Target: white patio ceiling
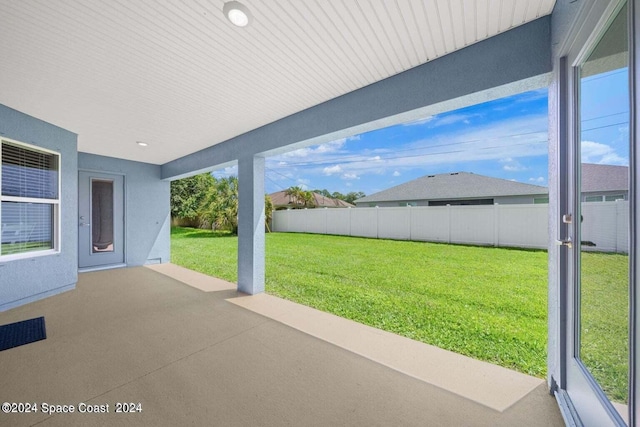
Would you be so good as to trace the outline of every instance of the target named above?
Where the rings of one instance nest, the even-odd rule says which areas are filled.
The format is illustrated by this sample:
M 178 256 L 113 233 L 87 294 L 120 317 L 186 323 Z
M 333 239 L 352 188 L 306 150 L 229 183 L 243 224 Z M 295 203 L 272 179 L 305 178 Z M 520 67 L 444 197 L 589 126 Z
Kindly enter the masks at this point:
M 0 103 L 77 133 L 80 151 L 159 164 L 163 164 L 398 73 L 551 13 L 556 0 L 242 0 L 254 16 L 251 25 L 242 29 L 233 26 L 222 14 L 223 0 L 0 0 Z M 142 149 L 135 141 L 145 141 L 150 145 Z

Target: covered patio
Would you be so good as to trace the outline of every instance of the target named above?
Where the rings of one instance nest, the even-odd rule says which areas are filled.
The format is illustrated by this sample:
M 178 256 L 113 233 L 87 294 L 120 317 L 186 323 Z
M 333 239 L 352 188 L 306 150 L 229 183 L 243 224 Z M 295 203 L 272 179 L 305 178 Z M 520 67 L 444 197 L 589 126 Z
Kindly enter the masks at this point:
M 21 425 L 163 424 L 282 425 L 558 425 L 564 420 L 570 425 L 636 425 L 640 403 L 640 327 L 638 281 L 639 141 L 639 0 L 397 1 L 205 0 L 178 2 L 0 0 L 1 54 L 0 109 L 0 325 L 45 315 L 48 339 L 0 353 L 0 401 L 72 405 L 141 402 L 141 414 L 0 414 L 0 424 Z M 265 295 L 265 158 L 334 141 L 540 88 L 548 88 L 548 322 L 546 382 L 367 328 Z M 585 303 L 581 272 L 582 214 L 580 201 L 582 156 L 592 148 L 629 168 L 628 275 L 616 282 L 625 285 L 623 304 L 609 313 L 624 313 L 628 330 L 605 356 L 620 354 L 622 395 L 608 396 L 592 365 L 584 364 L 589 348 L 581 342 L 592 310 Z M 239 177 L 237 284 L 223 284 L 171 266 L 170 181 L 231 167 Z M 606 118 L 617 138 L 583 136 L 583 132 L 603 129 L 582 124 Z M 246 13 L 245 28 L 232 21 L 231 11 Z M 595 76 L 604 76 L 616 90 L 611 91 Z M 588 105 L 607 107 L 589 115 Z
M 0 313 L 0 325 L 43 315 L 48 329 L 45 340 L 4 351 L 0 356 L 0 388 L 4 401 L 60 405 L 75 405 L 75 414 L 0 414 L 0 424 L 13 425 L 207 425 L 502 425 L 559 426 L 564 424 L 555 400 L 549 393 L 545 381 L 472 359 L 352 322 L 264 294 L 250 296 L 238 292 L 235 285 L 169 264 L 82 273 L 75 290 Z M 115 413 L 117 402 L 141 403 L 141 412 Z M 108 406 L 109 413 L 78 413 L 78 404 Z

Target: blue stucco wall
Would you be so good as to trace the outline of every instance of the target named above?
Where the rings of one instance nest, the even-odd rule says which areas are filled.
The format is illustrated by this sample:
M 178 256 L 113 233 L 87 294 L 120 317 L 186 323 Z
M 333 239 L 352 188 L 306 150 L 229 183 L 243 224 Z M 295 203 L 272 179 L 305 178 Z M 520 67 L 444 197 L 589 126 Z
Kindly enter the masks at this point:
M 4 262 L 0 260 L 0 311 L 64 291 L 74 288 L 77 280 L 77 136 L 73 133 L 22 113 L 0 104 L 0 136 L 41 147 L 60 153 L 61 157 L 61 204 L 60 208 L 61 220 L 61 252 L 57 254 Z
M 151 263 L 169 262 L 170 255 L 170 182 L 160 180 L 161 166 L 84 153 L 78 153 L 78 170 L 96 171 L 120 174 L 124 174 L 125 188 L 125 261 L 128 266 L 136 266 Z

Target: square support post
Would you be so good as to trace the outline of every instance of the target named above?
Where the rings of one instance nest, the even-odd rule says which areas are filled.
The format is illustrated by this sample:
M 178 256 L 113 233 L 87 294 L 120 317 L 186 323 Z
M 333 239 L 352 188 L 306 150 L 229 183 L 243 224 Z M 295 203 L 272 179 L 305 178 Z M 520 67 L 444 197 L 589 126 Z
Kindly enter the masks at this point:
M 265 161 L 264 157 L 250 156 L 238 159 L 238 188 L 239 192 L 238 215 L 238 291 L 250 294 L 256 294 L 264 291 L 265 277 L 265 211 L 264 175 Z

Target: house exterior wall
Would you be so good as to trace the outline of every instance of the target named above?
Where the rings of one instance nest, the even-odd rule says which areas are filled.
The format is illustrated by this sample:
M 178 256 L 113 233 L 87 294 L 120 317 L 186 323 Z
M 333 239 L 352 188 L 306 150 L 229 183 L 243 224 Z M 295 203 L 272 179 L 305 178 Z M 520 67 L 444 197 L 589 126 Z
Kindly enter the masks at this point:
M 0 136 L 30 144 L 60 153 L 60 175 L 61 183 L 60 206 L 61 227 L 60 232 L 60 253 L 52 255 L 39 256 L 4 262 L 0 260 L 0 311 L 1 311 L 74 288 L 77 280 L 77 136 L 73 133 L 0 104 Z
M 104 172 L 124 175 L 125 189 L 125 261 L 128 266 L 135 266 L 153 263 L 162 263 L 170 261 L 170 182 L 160 180 L 160 166 L 85 153 L 78 153 L 78 169 L 83 170 Z
M 512 196 L 496 197 L 494 199 L 494 203 L 503 204 L 533 204 L 535 199 L 540 198 L 548 198 L 548 194 L 540 194 L 538 195 Z

